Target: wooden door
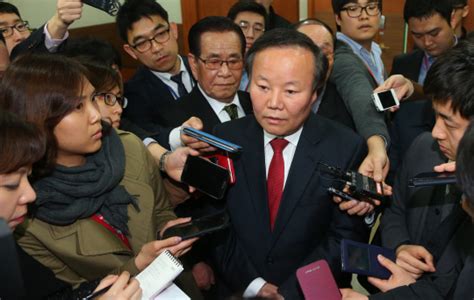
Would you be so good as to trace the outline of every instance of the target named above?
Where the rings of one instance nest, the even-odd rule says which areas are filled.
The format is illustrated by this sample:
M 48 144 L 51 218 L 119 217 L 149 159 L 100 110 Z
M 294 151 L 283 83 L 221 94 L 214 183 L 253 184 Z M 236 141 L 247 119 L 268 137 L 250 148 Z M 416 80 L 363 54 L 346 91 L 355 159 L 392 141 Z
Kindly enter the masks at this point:
M 183 46 L 181 50 L 181 54 L 185 54 L 189 51 L 187 39 L 189 30 L 194 23 L 207 16 L 226 16 L 229 9 L 237 0 L 181 0 L 182 20 Z M 274 8 L 277 13 L 292 22 L 298 21 L 299 17 L 299 0 L 274 0 L 273 5 Z

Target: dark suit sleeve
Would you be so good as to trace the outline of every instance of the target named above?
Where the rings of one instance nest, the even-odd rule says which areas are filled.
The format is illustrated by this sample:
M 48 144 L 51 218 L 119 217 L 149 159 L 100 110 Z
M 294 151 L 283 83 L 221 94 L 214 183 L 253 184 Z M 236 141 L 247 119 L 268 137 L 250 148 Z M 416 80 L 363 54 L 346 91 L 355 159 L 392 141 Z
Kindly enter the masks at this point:
M 29 37 L 14 47 L 10 55 L 10 60 L 13 61 L 17 57 L 24 54 L 29 53 L 49 53 L 48 49 L 46 48 L 45 43 L 44 25 L 39 28 L 33 31 Z M 56 52 L 60 52 L 64 46 L 67 40 L 58 45 Z
M 221 233 L 219 237 L 221 241 L 218 246 L 214 248 L 213 255 L 216 262 L 216 265 L 221 278 L 225 278 L 226 284 L 234 291 L 238 291 L 241 295 L 251 282 L 255 279 L 262 276 L 260 275 L 246 254 L 239 242 L 235 232 L 230 232 L 234 229 L 231 228 Z
M 381 231 L 382 245 L 385 247 L 395 249 L 399 246 L 410 242 L 410 237 L 407 225 L 407 209 L 406 207 L 409 196 L 408 180 L 410 179 L 409 169 L 414 167 L 412 166 L 417 164 L 417 158 L 421 154 L 417 153 L 420 148 L 420 144 L 422 141 L 421 137 L 414 141 L 406 155 L 404 160 L 397 174 L 394 185 L 393 190 L 392 200 L 389 206 L 386 208 L 382 217 L 380 227 Z
M 148 107 L 143 103 L 149 104 L 149 101 L 142 101 L 148 96 L 139 87 L 129 88 L 126 85 L 125 96 L 128 100 L 128 104 L 124 112 L 124 117 L 141 129 L 153 133 L 150 137 L 154 139 L 162 146 L 170 150 L 169 139 L 169 134 L 173 128 L 160 125 L 159 121 L 159 117 L 152 113 L 158 108 Z M 129 130 L 140 136 L 143 132 L 136 132 Z
M 301 266 L 309 264 L 317 260 L 325 259 L 328 263 L 339 286 L 342 287 L 350 287 L 351 274 L 341 272 L 341 252 L 340 243 L 342 239 L 347 239 L 364 242 L 368 242 L 369 232 L 368 228 L 364 223 L 362 217 L 356 216 L 349 216 L 346 212 L 339 209 L 338 205 L 334 203 L 331 226 L 324 241 L 305 258 Z M 283 295 L 285 299 L 296 299 L 301 298 L 300 288 L 296 278 L 296 269 L 294 274 L 287 279 L 279 288 L 279 292 Z M 367 152 L 365 143 L 361 140 L 353 151 L 354 155 L 346 167 L 349 169 L 357 169 Z M 327 201 L 331 201 L 329 198 Z

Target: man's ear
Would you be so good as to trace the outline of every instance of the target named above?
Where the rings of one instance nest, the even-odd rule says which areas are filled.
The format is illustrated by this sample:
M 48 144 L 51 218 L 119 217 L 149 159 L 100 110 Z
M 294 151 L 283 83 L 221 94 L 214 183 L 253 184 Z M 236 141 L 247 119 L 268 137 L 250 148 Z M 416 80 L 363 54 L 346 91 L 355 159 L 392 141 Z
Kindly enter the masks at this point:
M 176 40 L 178 39 L 178 28 L 176 23 L 175 22 L 171 22 L 170 24 L 169 22 L 170 29 L 170 33 L 172 37 Z
M 311 96 L 311 106 L 316 102 L 317 98 L 317 89 L 316 89 Z
M 124 51 L 132 57 L 133 59 L 138 60 L 138 58 L 135 53 L 131 46 L 128 44 L 124 44 L 123 47 Z
M 462 15 L 463 18 L 466 18 L 469 13 L 469 5 L 465 5 L 467 6 L 464 6 L 462 10 L 463 10 Z
M 191 53 L 189 53 L 188 56 L 188 61 L 194 78 L 198 81 L 199 81 L 198 74 L 198 63 L 200 63 L 196 60 L 199 60 Z
M 334 16 L 335 18 L 336 24 L 339 26 L 341 26 L 341 19 L 339 14 L 335 14 Z

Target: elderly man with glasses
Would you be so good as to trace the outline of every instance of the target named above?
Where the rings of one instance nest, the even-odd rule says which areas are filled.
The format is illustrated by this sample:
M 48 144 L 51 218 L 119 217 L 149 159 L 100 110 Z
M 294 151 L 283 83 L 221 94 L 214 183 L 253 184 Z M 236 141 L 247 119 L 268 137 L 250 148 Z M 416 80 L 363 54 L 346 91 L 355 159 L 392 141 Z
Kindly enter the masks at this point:
M 51 52 L 55 52 L 62 43 L 68 36 L 68 28 L 73 22 L 81 17 L 83 3 L 79 0 L 57 0 L 56 9 L 56 13 L 47 23 L 37 30 L 31 32 L 28 21 L 22 19 L 18 9 L 12 4 L 4 2 L 0 2 L 0 32 L 4 37 L 8 51 L 12 59 L 22 53 L 26 51 Z

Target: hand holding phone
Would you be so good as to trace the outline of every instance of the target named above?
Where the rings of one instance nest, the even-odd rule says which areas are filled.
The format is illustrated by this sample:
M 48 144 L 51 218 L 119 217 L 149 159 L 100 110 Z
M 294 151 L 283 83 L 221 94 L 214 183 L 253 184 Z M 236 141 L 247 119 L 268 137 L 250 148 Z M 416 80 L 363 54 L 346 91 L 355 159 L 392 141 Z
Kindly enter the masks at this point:
M 377 92 L 372 95 L 372 98 L 375 106 L 378 111 L 384 111 L 390 109 L 390 108 L 398 106 L 400 103 L 397 97 L 394 89 L 390 89 L 382 92 Z
M 371 276 L 383 279 L 389 278 L 391 274 L 389 270 L 388 270 L 379 263 L 377 256 L 380 254 L 393 261 L 396 259 L 395 250 L 369 244 L 366 244 L 349 240 L 343 239 L 341 243 L 341 251 L 342 271 Z
M 215 136 L 211 134 L 196 129 L 191 127 L 184 127 L 181 131 L 185 134 L 195 138 L 217 148 L 231 153 L 235 153 L 241 151 L 242 147 L 238 145 L 222 139 Z

